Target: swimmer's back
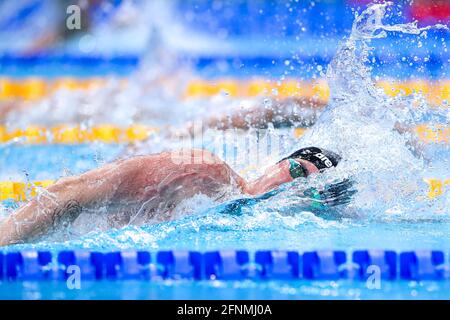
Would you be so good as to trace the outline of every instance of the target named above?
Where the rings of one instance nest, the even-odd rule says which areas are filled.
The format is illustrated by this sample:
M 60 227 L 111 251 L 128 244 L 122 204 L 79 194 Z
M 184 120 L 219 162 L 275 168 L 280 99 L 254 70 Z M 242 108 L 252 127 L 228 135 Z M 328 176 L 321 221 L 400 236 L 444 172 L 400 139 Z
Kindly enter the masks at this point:
M 182 189 L 183 197 L 189 197 L 201 192 L 212 197 L 222 188 L 231 184 L 234 173 L 222 160 L 208 151 L 196 149 L 183 151 L 165 152 L 158 154 L 141 156 L 115 162 L 98 169 L 96 174 L 111 176 L 114 181 L 109 181 L 117 187 L 114 196 L 115 200 L 124 199 L 134 202 L 139 202 L 157 195 L 158 197 L 173 196 L 173 191 Z M 85 175 L 93 174 L 90 172 Z

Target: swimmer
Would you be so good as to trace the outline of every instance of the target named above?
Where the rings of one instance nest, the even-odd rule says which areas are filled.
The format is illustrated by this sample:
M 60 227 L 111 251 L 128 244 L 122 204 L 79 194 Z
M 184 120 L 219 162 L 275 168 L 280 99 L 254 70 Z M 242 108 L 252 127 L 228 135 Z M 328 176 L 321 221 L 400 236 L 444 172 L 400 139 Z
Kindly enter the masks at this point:
M 254 181 L 248 182 L 231 169 L 230 166 L 208 151 L 197 149 L 140 156 L 114 162 L 77 176 L 61 179 L 0 223 L 0 246 L 34 241 L 60 226 L 69 226 L 83 212 L 102 214 L 98 212 L 107 212 L 108 226 L 117 228 L 132 224 L 154 223 L 174 219 L 174 209 L 182 201 L 199 194 L 203 194 L 215 200 L 222 200 L 234 190 L 248 196 L 261 196 L 283 184 L 298 178 L 304 178 L 336 166 L 340 160 L 340 156 L 330 151 L 314 147 L 300 149 L 267 169 L 264 175 Z M 338 190 L 328 196 L 337 202 L 342 192 Z M 320 197 L 320 192 L 315 192 L 312 197 Z

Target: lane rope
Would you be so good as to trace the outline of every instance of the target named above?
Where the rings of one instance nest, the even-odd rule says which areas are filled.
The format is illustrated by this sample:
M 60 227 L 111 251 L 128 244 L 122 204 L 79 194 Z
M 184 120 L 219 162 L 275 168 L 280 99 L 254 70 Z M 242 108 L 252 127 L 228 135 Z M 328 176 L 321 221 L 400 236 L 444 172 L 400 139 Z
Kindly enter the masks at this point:
M 248 280 L 256 281 L 273 280 L 335 280 L 344 279 L 352 281 L 373 281 L 374 267 L 378 272 L 379 279 L 385 281 L 408 280 L 417 280 L 448 281 L 450 278 L 448 254 L 440 250 L 424 250 L 402 251 L 365 249 L 352 251 L 334 250 L 296 251 L 278 250 L 259 250 L 255 252 L 244 250 L 191 251 L 183 250 L 152 251 L 142 250 L 133 250 L 105 252 L 81 250 L 67 250 L 58 252 L 27 250 L 0 253 L 0 276 L 0 281 L 69 281 L 76 269 L 79 273 L 80 280 L 89 281 L 114 280 L 118 281 L 135 280 L 149 281 L 170 280 L 198 281 L 203 280 L 237 281 Z
M 127 127 L 123 127 L 107 124 L 94 126 L 89 128 L 84 128 L 78 125 L 72 125 L 62 124 L 49 128 L 35 125 L 31 125 L 24 129 L 8 130 L 5 126 L 0 126 L 0 143 L 6 143 L 16 141 L 26 144 L 77 144 L 94 142 L 113 143 L 126 143 L 147 140 L 150 136 L 159 132 L 160 128 L 137 124 Z
M 295 79 L 286 79 L 281 82 L 268 79 L 253 79 L 249 80 L 221 79 L 212 80 L 202 79 L 193 79 L 187 85 L 183 95 L 184 99 L 191 99 L 212 97 L 222 94 L 237 98 L 264 96 L 282 98 L 302 98 L 316 101 L 319 105 L 327 103 L 330 94 L 328 85 L 324 79 L 313 81 L 303 81 Z M 0 101 L 11 99 L 38 100 L 46 97 L 61 89 L 72 90 L 90 90 L 103 87 L 107 82 L 106 78 L 79 79 L 75 78 L 61 78 L 54 80 L 49 80 L 33 77 L 34 78 L 18 79 L 0 78 Z M 389 96 L 403 95 L 407 96 L 416 93 L 421 93 L 431 105 L 441 105 L 446 102 L 450 102 L 450 80 L 432 81 L 421 80 L 407 81 L 381 80 L 376 83 Z M 128 82 L 126 78 L 121 78 L 121 83 L 124 87 Z
M 5 201 L 7 200 L 17 202 L 21 202 L 29 200 L 36 196 L 40 188 L 47 188 L 56 182 L 56 180 L 41 180 L 43 181 L 28 182 L 0 181 L 0 201 Z M 428 199 L 432 200 L 443 195 L 450 190 L 450 178 L 424 178 L 423 180 L 429 187 L 427 194 Z
M 62 124 L 49 128 L 37 125 L 31 125 L 24 129 L 17 129 L 9 130 L 4 126 L 0 126 L 0 143 L 6 143 L 16 141 L 25 144 L 76 144 L 96 142 L 111 143 L 126 143 L 143 141 L 165 130 L 160 128 L 140 124 L 136 124 L 126 127 L 109 124 L 98 125 L 87 128 L 77 125 Z M 413 132 L 418 136 L 421 141 L 428 143 L 449 144 L 450 140 L 450 126 L 442 125 L 432 125 L 422 124 L 413 128 Z M 308 128 L 294 128 L 293 133 L 294 137 L 300 138 Z

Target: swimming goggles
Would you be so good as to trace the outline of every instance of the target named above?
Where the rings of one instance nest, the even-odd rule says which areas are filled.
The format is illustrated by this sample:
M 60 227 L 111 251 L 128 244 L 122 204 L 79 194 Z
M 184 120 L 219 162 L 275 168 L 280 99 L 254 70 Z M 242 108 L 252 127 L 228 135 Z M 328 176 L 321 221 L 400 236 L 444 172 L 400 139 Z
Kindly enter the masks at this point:
M 296 161 L 292 159 L 288 159 L 289 161 L 289 171 L 292 178 L 295 179 L 301 177 L 306 177 L 307 175 L 307 173 L 304 167 Z

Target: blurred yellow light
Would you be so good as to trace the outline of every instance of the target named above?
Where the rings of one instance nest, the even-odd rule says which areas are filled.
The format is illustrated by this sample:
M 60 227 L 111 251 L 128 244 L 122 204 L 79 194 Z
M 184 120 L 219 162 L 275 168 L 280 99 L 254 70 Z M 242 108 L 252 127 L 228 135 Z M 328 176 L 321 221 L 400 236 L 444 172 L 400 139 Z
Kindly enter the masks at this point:
M 95 141 L 99 141 L 107 143 L 117 143 L 120 141 L 122 134 L 122 130 L 119 128 L 115 126 L 111 125 L 101 125 L 92 128 L 92 133 L 91 140 Z
M 78 126 L 62 125 L 56 127 L 52 128 L 53 141 L 54 143 L 69 144 L 82 143 L 87 141 L 87 134 L 85 131 L 81 131 Z
M 258 96 L 267 96 L 271 94 L 272 85 L 266 81 L 262 80 L 254 80 L 249 83 L 247 87 L 247 95 L 251 97 Z
M 47 137 L 46 135 L 47 131 L 45 127 L 35 126 L 28 126 L 24 132 L 23 133 L 23 134 L 26 138 L 27 143 L 37 144 L 39 143 L 43 143 L 47 142 Z
M 21 88 L 21 97 L 28 100 L 34 100 L 43 98 L 47 93 L 47 86 L 46 82 L 40 79 L 32 78 L 33 79 L 28 79 L 23 82 Z

